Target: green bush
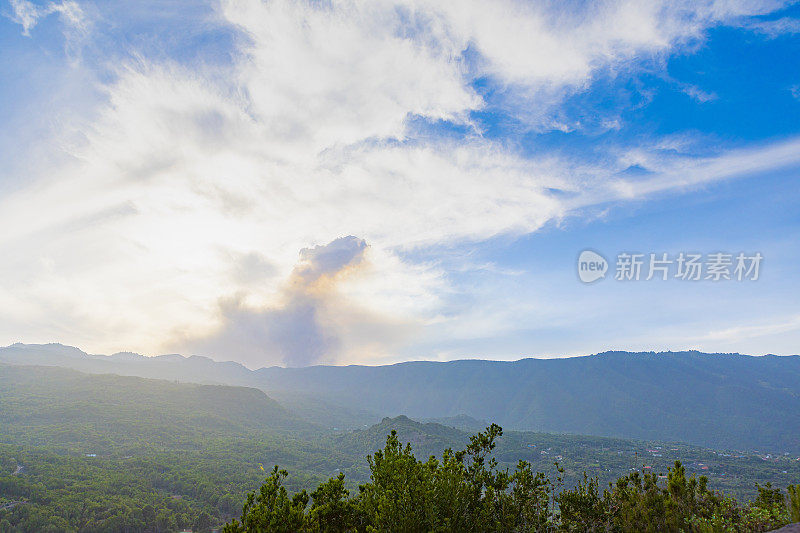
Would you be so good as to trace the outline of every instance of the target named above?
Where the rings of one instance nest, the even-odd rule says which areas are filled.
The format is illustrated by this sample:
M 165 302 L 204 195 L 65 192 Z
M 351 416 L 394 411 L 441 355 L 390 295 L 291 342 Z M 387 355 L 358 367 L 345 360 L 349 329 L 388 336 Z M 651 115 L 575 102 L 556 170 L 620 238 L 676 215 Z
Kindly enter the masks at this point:
M 281 483 L 287 473 L 276 467 L 259 492 L 248 495 L 241 518 L 226 525 L 225 533 L 274 531 L 377 532 L 403 531 L 408 532 L 452 531 L 475 532 L 531 531 L 536 532 L 574 531 L 665 532 L 737 532 L 766 531 L 788 523 L 789 512 L 783 492 L 768 485 L 758 487 L 758 498 L 746 506 L 739 506 L 734 499 L 709 489 L 707 477 L 687 477 L 683 465 L 677 460 L 666 476 L 666 483 L 661 483 L 657 474 L 634 472 L 620 478 L 601 493 L 598 480 L 585 476 L 574 488 L 562 489 L 561 471 L 556 463 L 556 478 L 552 480 L 540 472 L 534 473 L 529 463 L 521 460 L 513 471 L 498 469 L 497 462 L 491 455 L 503 430 L 494 424 L 471 438 L 470 443 L 463 451 L 446 450 L 440 461 L 433 456 L 423 462 L 414 456 L 410 444 L 403 446 L 394 431 L 388 436 L 384 449 L 367 458 L 371 476 L 354 497 L 349 496 L 342 473 L 320 485 L 310 496 L 303 490 L 290 498 Z M 790 487 L 792 514 L 796 509 L 798 489 Z

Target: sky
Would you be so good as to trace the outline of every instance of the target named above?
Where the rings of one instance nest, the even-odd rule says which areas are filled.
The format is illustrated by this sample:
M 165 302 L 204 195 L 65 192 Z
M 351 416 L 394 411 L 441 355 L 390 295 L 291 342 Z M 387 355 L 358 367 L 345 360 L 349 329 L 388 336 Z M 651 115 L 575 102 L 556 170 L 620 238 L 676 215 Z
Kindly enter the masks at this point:
M 780 1 L 490 1 L 376 0 L 370 1 L 150 0 L 0 0 L 0 344 L 62 342 L 92 353 L 195 354 L 248 365 L 380 364 L 423 359 L 561 357 L 615 350 L 685 350 L 787 355 L 800 352 L 800 4 Z M 581 281 L 578 258 L 585 249 L 604 258 L 605 274 L 589 284 Z M 700 256 L 700 279 L 680 278 L 680 254 Z M 666 273 L 648 280 L 651 255 L 668 261 Z M 641 277 L 625 276 L 625 256 L 643 260 Z M 751 268 L 738 280 L 735 269 L 739 253 Z

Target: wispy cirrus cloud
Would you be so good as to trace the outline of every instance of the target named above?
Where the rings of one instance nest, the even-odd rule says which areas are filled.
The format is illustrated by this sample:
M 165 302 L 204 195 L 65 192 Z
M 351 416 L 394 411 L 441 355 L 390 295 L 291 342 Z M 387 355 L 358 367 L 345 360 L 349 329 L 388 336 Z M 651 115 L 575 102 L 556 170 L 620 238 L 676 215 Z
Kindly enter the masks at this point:
M 65 34 L 71 37 L 85 36 L 90 27 L 90 21 L 78 2 L 73 0 L 63 0 L 59 2 L 48 2 L 42 5 L 36 4 L 27 0 L 9 0 L 13 12 L 7 16 L 14 22 L 22 26 L 22 34 L 29 37 L 32 29 L 38 24 L 40 20 L 56 13 L 66 27 Z
M 749 30 L 773 39 L 781 36 L 785 36 L 800 33 L 800 19 L 788 17 L 781 17 L 781 18 L 769 20 L 748 20 L 742 23 L 742 27 Z

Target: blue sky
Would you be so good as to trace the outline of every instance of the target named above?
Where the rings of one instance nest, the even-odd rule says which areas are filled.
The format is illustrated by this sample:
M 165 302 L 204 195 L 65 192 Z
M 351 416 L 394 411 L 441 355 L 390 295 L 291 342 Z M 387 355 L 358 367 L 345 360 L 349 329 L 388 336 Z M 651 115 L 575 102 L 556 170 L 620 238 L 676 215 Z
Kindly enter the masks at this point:
M 617 349 L 797 354 L 800 326 L 798 283 L 800 212 L 800 5 L 780 2 L 466 2 L 457 7 L 421 0 L 316 2 L 237 0 L 202 2 L 3 1 L 0 12 L 0 212 L 0 253 L 0 342 L 64 342 L 98 354 L 127 350 L 153 355 L 173 351 L 237 360 L 249 366 L 394 362 L 407 359 L 557 357 Z M 614 262 L 620 252 L 761 253 L 764 257 L 758 281 L 615 281 Z M 599 251 L 612 263 L 610 276 L 587 286 L 577 278 L 576 258 L 584 248 Z

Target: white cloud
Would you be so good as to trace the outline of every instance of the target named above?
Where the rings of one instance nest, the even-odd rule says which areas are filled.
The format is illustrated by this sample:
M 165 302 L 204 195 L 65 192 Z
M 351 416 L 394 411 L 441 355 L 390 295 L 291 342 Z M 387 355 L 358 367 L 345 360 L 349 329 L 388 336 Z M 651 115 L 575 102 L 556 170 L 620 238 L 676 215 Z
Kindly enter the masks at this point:
M 775 20 L 747 20 L 742 22 L 742 27 L 773 39 L 778 37 L 800 33 L 800 19 L 787 17 L 783 17 Z
M 19 24 L 23 27 L 23 34 L 27 36 L 30 35 L 30 31 L 36 24 L 40 16 L 39 10 L 36 5 L 26 0 L 11 0 L 11 5 L 14 12 L 13 21 Z
M 464 121 L 466 112 L 480 107 L 481 101 L 464 82 L 462 65 L 457 59 L 460 52 L 449 43 L 438 42 L 433 46 L 402 35 L 401 21 L 390 2 L 337 2 L 334 6 L 280 1 L 265 3 L 242 0 L 224 2 L 224 15 L 253 39 L 239 71 L 240 83 L 246 87 L 251 111 L 268 128 L 267 135 L 286 144 L 290 152 L 292 144 L 299 143 L 302 157 L 310 150 L 323 150 L 372 138 L 403 138 L 407 115 L 418 115 L 433 119 Z
M 515 0 L 440 2 L 433 0 L 408 0 L 400 3 L 411 7 L 414 13 L 423 13 L 437 22 L 430 25 L 438 29 L 441 41 L 448 43 L 450 50 L 474 49 L 478 56 L 472 76 L 491 76 L 500 84 L 516 117 L 534 127 L 544 129 L 560 129 L 550 114 L 569 94 L 586 89 L 600 72 L 616 73 L 639 67 L 646 60 L 660 62 L 678 46 L 692 45 L 703 40 L 706 29 L 717 24 L 745 20 L 750 16 L 767 13 L 779 7 L 781 2 L 771 1 L 733 2 L 725 0 L 687 1 L 604 1 L 572 5 L 562 2 L 526 2 Z M 692 97 L 706 101 L 714 97 L 688 85 L 686 89 Z
M 70 0 L 64 0 L 61 2 L 50 2 L 40 6 L 33 3 L 27 0 L 9 0 L 13 11 L 13 15 L 10 19 L 22 26 L 24 35 L 29 36 L 32 29 L 38 24 L 39 20 L 52 14 L 57 13 L 63 22 L 73 29 L 81 33 L 85 33 L 88 29 L 88 22 L 84 12 L 77 2 Z
M 774 321 L 766 324 L 749 325 L 740 325 L 720 330 L 711 331 L 695 340 L 698 342 L 704 344 L 719 342 L 734 346 L 744 340 L 796 331 L 800 330 L 800 316 L 792 316 L 790 317 L 782 317 L 783 320 Z
M 766 171 L 790 168 L 800 164 L 800 138 L 792 138 L 768 145 L 731 150 L 707 156 L 684 157 L 674 154 L 670 157 L 661 157 L 641 149 L 630 151 L 622 160 L 629 164 L 638 164 L 652 173 L 640 179 L 616 178 L 610 181 L 606 194 L 609 200 L 620 198 L 641 198 L 668 190 L 687 190 L 708 183 L 720 180 L 750 176 Z M 594 195 L 588 202 L 596 202 L 602 195 Z
M 90 34 L 92 22 L 78 2 L 71 0 L 63 0 L 59 2 L 48 2 L 42 5 L 38 5 L 26 0 L 9 0 L 14 14 L 8 16 L 12 21 L 21 25 L 23 35 L 30 37 L 31 31 L 44 18 L 56 13 L 62 25 L 62 31 L 64 38 L 64 46 L 66 55 L 72 65 L 76 65 L 82 54 L 82 49 Z
M 258 365 L 291 361 L 288 345 L 263 328 L 274 352 L 259 350 L 254 329 L 279 316 L 308 327 L 295 336 L 318 335 L 301 360 L 374 360 L 385 357 L 419 325 L 436 321 L 449 286 L 441 266 L 402 261 L 398 252 L 486 239 L 495 235 L 532 232 L 575 209 L 605 201 L 632 198 L 774 166 L 776 157 L 789 164 L 797 159 L 794 143 L 711 158 L 638 158 L 654 173 L 644 181 L 616 179 L 617 165 L 591 166 L 554 157 L 527 157 L 475 133 L 456 138 L 418 135 L 409 125 L 413 116 L 470 128 L 470 113 L 486 105 L 471 85 L 476 77 L 490 76 L 524 96 L 526 107 L 515 110 L 520 116 L 545 117 L 564 92 L 586 88 L 595 73 L 648 54 L 668 53 L 674 45 L 702 37 L 704 27 L 765 6 L 730 9 L 722 3 L 706 3 L 694 11 L 687 5 L 609 2 L 584 15 L 562 12 L 559 5 L 488 2 L 443 3 L 419 0 L 315 3 L 279 1 L 230 0 L 223 3 L 219 13 L 241 32 L 238 55 L 228 70 L 138 60 L 119 67 L 82 145 L 70 147 L 71 164 L 30 170 L 39 174 L 32 185 L 0 199 L 0 248 L 7 259 L 0 266 L 0 338 L 8 340 L 62 340 L 99 352 L 129 349 L 148 353 L 183 346 Z M 301 249 L 325 244 L 348 234 L 369 244 L 369 262 L 336 287 L 335 296 L 321 300 L 287 300 L 287 285 Z M 17 0 L 14 13 L 26 33 L 49 8 L 67 19 L 79 16 L 64 3 L 41 9 Z

